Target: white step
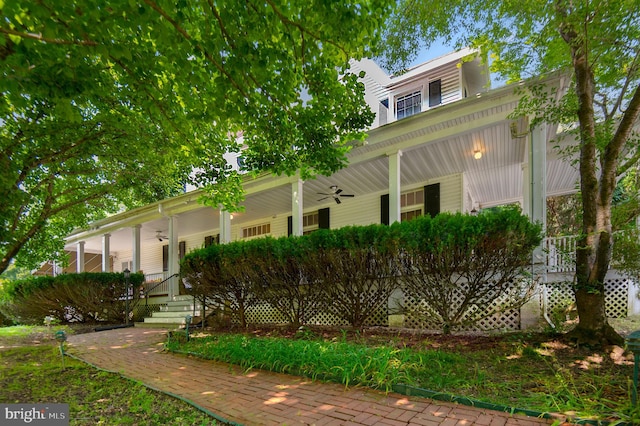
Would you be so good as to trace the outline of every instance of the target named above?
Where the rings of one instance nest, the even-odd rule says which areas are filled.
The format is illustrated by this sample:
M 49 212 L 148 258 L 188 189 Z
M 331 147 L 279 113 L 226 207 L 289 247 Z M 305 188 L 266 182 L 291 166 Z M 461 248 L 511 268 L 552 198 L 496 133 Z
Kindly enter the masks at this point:
M 184 318 L 177 318 L 173 317 L 169 318 L 163 318 L 154 317 L 150 318 L 145 318 L 144 321 L 145 324 L 185 324 Z
M 177 313 L 179 312 L 153 312 L 152 314 L 152 318 L 183 318 L 187 315 L 189 315 L 194 316 L 194 312 L 191 310 L 183 312 Z M 200 313 L 199 309 L 195 311 L 195 316 L 198 316 Z

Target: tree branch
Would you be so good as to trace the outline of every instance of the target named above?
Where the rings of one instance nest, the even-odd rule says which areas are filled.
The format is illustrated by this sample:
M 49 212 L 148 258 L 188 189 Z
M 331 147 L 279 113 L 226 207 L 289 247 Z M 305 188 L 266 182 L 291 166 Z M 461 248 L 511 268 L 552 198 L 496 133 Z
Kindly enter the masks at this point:
M 217 62 L 213 56 L 209 53 L 199 44 L 195 44 L 194 47 L 206 57 L 228 80 L 237 91 L 242 94 L 242 96 L 248 99 L 249 97 L 247 93 L 242 88 L 224 68 L 221 64 Z M 191 36 L 182 27 L 161 8 L 151 0 L 144 0 L 147 5 L 148 5 L 164 18 L 168 22 L 187 40 L 192 41 Z
M 619 154 L 632 134 L 634 125 L 640 116 L 640 85 L 637 85 L 633 95 L 624 113 L 616 131 L 611 141 L 607 146 L 605 152 L 611 151 L 612 154 Z M 627 161 L 616 171 L 618 174 L 627 170 L 633 164 L 632 160 L 640 158 L 637 152 L 631 159 Z M 608 166 L 612 167 L 613 165 Z
M 42 36 L 42 34 L 30 33 L 25 33 L 10 29 L 0 28 L 0 33 L 19 37 L 25 39 L 29 39 L 38 41 L 43 42 L 48 44 L 63 45 L 93 46 L 97 46 L 100 44 L 98 42 L 90 40 L 75 40 L 53 39 Z
M 628 71 L 623 86 L 620 91 L 618 98 L 612 110 L 612 114 L 615 114 L 615 111 L 621 110 L 622 103 L 626 96 L 627 91 L 630 85 L 634 79 L 632 79 L 632 76 L 637 73 L 639 65 L 640 59 L 640 47 L 636 52 L 633 62 Z M 636 92 L 638 90 L 636 87 Z

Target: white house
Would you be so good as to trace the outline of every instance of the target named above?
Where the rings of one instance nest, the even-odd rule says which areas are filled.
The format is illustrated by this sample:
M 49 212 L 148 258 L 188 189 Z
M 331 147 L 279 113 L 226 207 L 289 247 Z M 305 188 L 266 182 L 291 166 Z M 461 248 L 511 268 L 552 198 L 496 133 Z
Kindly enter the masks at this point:
M 549 122 L 530 128 L 530 117 L 511 117 L 520 98 L 518 90 L 526 87 L 527 82 L 489 90 L 490 73 L 473 51 L 465 49 L 429 61 L 398 76 L 389 76 L 372 61 L 364 60 L 351 64 L 355 72 L 365 71 L 366 100 L 377 116 L 365 142 L 348 153 L 349 165 L 335 174 L 306 181 L 293 177 L 265 175 L 245 181 L 245 212 L 232 214 L 199 204 L 197 190 L 100 220 L 68 236 L 66 249 L 74 253 L 71 269 L 83 272 L 88 256 L 101 256 L 102 271 L 143 271 L 149 281 L 159 281 L 178 272 L 180 258 L 184 253 L 207 245 L 268 235 L 274 236 L 299 235 L 315 229 L 400 221 L 419 215 L 443 212 L 465 212 L 510 203 L 519 203 L 532 220 L 545 221 L 546 197 L 576 192 L 578 170 L 558 156 L 551 141 L 556 138 L 557 126 Z M 179 293 L 178 281 L 174 279 L 153 290 L 157 294 L 166 294 L 170 300 Z M 563 93 L 567 84 L 566 75 L 554 74 L 541 81 Z

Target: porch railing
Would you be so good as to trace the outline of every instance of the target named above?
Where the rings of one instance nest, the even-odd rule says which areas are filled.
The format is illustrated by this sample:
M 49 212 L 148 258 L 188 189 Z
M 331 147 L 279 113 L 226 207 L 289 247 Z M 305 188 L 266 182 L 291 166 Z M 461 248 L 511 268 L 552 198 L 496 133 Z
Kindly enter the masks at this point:
M 577 240 L 577 236 L 564 236 L 562 237 L 557 237 L 545 238 L 543 242 L 543 250 L 546 258 L 547 272 L 571 272 L 575 270 L 575 265 Z
M 145 274 L 145 282 L 144 297 L 152 296 L 163 295 L 168 295 L 169 293 L 171 281 L 172 281 L 168 275 L 168 272 L 161 272 L 159 273 Z

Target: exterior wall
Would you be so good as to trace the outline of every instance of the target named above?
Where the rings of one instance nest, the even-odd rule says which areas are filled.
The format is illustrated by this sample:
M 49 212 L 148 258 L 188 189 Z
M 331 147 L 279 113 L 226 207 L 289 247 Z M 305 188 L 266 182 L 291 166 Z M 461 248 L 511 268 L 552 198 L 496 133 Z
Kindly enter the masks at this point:
M 440 191 L 441 212 L 456 212 L 463 211 L 462 199 L 463 189 L 463 175 L 461 174 L 447 176 L 433 181 L 430 181 L 424 184 L 430 184 L 439 182 L 441 186 Z
M 422 112 L 462 99 L 462 85 L 460 72 L 455 63 L 453 63 L 430 71 L 417 78 L 409 80 L 405 83 L 399 84 L 392 89 L 389 98 L 389 122 L 396 120 L 395 102 L 397 97 L 405 95 L 418 90 L 422 92 Z M 441 103 L 440 105 L 429 108 L 429 83 L 437 80 L 441 80 Z
M 330 203 L 325 206 L 330 208 L 330 227 L 334 229 L 352 225 L 368 225 L 381 223 L 380 199 L 386 192 L 372 193 L 345 200 L 340 204 Z M 454 212 L 463 211 L 464 187 L 463 174 L 457 174 L 430 181 L 423 182 L 402 188 L 403 192 L 421 188 L 429 184 L 440 183 L 440 211 L 445 212 Z M 163 264 L 162 247 L 168 244 L 168 240 L 160 241 L 154 239 L 141 241 L 140 268 L 145 274 L 158 274 L 162 272 Z M 232 219 L 231 233 L 232 241 L 242 240 L 242 228 L 269 223 L 271 228 L 270 236 L 277 238 L 288 235 L 288 224 L 287 215 L 279 215 L 274 218 L 269 216 L 249 222 L 235 223 Z M 185 253 L 204 247 L 204 237 L 219 234 L 219 229 L 212 229 L 190 235 L 181 235 L 178 228 L 179 242 L 185 242 Z M 113 253 L 113 272 L 119 272 L 123 271 L 122 262 L 132 262 L 132 250 L 121 250 Z M 304 213 L 310 213 L 315 210 L 309 210 Z

